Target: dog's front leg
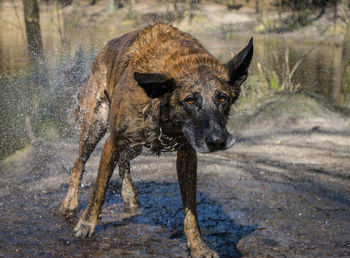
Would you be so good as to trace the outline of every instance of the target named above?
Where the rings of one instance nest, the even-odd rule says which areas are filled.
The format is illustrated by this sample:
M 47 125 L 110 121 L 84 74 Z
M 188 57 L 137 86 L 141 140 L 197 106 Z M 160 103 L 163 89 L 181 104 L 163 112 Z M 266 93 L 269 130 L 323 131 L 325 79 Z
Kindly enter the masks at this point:
M 87 207 L 82 214 L 74 230 L 76 237 L 86 237 L 91 236 L 94 232 L 102 206 L 104 202 L 108 183 L 119 158 L 120 150 L 115 137 L 111 134 L 107 139 L 102 152 L 98 171 L 98 175 L 92 193 L 91 193 Z
M 187 149 L 179 150 L 177 153 L 177 171 L 180 188 L 185 215 L 184 226 L 184 231 L 191 253 L 192 257 L 218 257 L 217 253 L 209 248 L 204 242 L 201 236 L 200 230 L 197 217 L 196 198 L 197 169 L 197 156 L 195 151 L 191 146 Z

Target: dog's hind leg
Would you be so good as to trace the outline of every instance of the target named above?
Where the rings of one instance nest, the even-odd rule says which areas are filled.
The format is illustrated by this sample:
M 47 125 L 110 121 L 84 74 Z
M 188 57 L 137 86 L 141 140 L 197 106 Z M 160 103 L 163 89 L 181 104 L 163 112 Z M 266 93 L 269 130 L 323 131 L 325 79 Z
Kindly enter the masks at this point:
M 87 123 L 83 126 L 82 131 L 81 138 L 80 136 L 79 153 L 78 157 L 75 161 L 73 166 L 72 173 L 69 183 L 69 187 L 67 192 L 59 208 L 59 214 L 63 216 L 71 216 L 77 208 L 78 204 L 78 193 L 85 165 L 91 154 L 100 140 L 105 135 L 106 131 L 106 125 L 99 120 L 95 120 L 92 124 L 87 125 Z
M 140 205 L 139 202 L 136 190 L 131 178 L 130 171 L 130 161 L 136 157 L 140 154 L 142 150 L 142 145 L 129 149 L 126 151 L 121 156 L 118 166 L 119 166 L 119 173 L 120 177 L 122 180 L 122 192 L 121 190 L 122 197 L 124 201 L 124 210 L 127 212 L 134 212 L 138 210 Z
M 188 245 L 191 251 L 191 257 L 219 257 L 217 253 L 209 248 L 204 242 L 201 236 L 199 225 L 197 217 L 196 198 L 197 169 L 197 156 L 195 151 L 191 146 L 186 149 L 182 149 L 177 152 L 177 160 L 176 164 L 178 177 L 182 199 L 185 216 L 184 225 L 184 233 L 186 237 Z

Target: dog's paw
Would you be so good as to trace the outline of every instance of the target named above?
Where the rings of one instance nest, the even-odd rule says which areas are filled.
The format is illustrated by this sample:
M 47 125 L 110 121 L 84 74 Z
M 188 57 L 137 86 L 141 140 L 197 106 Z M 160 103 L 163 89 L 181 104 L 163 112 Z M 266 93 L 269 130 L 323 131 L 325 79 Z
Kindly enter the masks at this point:
M 72 208 L 68 205 L 65 204 L 67 203 L 62 202 L 60 206 L 57 211 L 57 215 L 63 217 L 72 217 L 74 215 L 76 208 Z
M 138 214 L 142 213 L 140 211 L 140 206 L 138 202 L 133 202 L 135 203 L 124 203 L 124 205 L 123 209 L 124 213 L 133 214 Z
M 73 216 L 78 205 L 78 198 L 76 193 L 73 192 L 75 191 L 69 190 L 68 191 L 64 199 L 63 199 L 57 212 L 58 215 L 65 217 L 69 217 Z
M 218 253 L 212 250 L 206 246 L 200 249 L 201 250 L 193 251 L 191 252 L 191 256 L 194 258 L 219 258 L 219 257 Z
M 93 235 L 96 225 L 96 223 L 86 221 L 81 218 L 78 222 L 73 231 L 74 235 L 77 237 L 81 237 L 83 238 L 90 237 Z

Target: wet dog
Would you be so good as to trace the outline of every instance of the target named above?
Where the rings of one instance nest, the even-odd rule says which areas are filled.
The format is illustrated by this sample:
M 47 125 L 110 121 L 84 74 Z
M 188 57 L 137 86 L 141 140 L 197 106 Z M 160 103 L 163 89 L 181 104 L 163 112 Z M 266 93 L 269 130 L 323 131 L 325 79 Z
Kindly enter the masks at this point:
M 176 166 L 185 215 L 184 231 L 192 256 L 197 257 L 217 257 L 216 252 L 208 248 L 202 239 L 197 219 L 196 202 L 197 161 L 196 152 L 207 153 L 230 148 L 235 142 L 234 137 L 225 129 L 231 105 L 238 98 L 241 84 L 246 80 L 250 63 L 253 55 L 253 45 L 252 38 L 245 48 L 226 64 L 222 64 L 207 51 L 195 38 L 169 25 L 156 24 L 111 40 L 95 59 L 88 81 L 81 87 L 78 97 L 79 104 L 75 113 L 81 127 L 79 155 L 74 164 L 68 191 L 60 206 L 59 212 L 63 215 L 71 215 L 78 206 L 78 191 L 85 164 L 97 144 L 108 130 L 110 131 L 101 155 L 97 178 L 87 206 L 74 229 L 75 235 L 79 237 L 87 237 L 93 234 L 104 202 L 107 186 L 114 169 L 118 164 L 122 185 L 122 192 L 125 208 L 131 210 L 139 208 L 139 201 L 130 174 L 130 161 L 141 153 L 143 145 L 158 154 L 163 151 L 177 151 Z

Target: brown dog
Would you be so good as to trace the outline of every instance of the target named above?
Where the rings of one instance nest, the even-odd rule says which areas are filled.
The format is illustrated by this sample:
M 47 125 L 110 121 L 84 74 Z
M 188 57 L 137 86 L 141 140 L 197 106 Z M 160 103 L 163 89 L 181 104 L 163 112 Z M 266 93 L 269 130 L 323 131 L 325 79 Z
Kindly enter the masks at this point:
M 247 77 L 247 71 L 253 55 L 253 40 L 237 55 L 225 65 L 220 64 L 215 58 L 208 53 L 198 41 L 188 34 L 184 33 L 169 25 L 155 24 L 138 31 L 132 32 L 110 41 L 97 57 L 93 64 L 89 80 L 80 90 L 78 98 L 79 104 L 76 113 L 81 125 L 81 133 L 79 155 L 74 165 L 68 191 L 62 202 L 59 210 L 62 215 L 71 215 L 78 206 L 78 191 L 85 164 L 96 145 L 109 128 L 110 134 L 105 143 L 100 161 L 97 179 L 89 200 L 87 207 L 81 216 L 74 230 L 76 236 L 87 237 L 93 234 L 100 214 L 109 180 L 117 163 L 122 181 L 122 195 L 126 209 L 138 209 L 139 201 L 130 176 L 130 160 L 139 155 L 143 145 L 157 153 L 164 151 L 177 151 L 177 171 L 185 214 L 184 232 L 193 257 L 217 257 L 216 252 L 209 249 L 201 238 L 196 209 L 197 151 L 203 153 L 230 148 L 235 142 L 235 138 L 226 131 L 226 124 L 231 104 L 237 99 L 241 85 Z

